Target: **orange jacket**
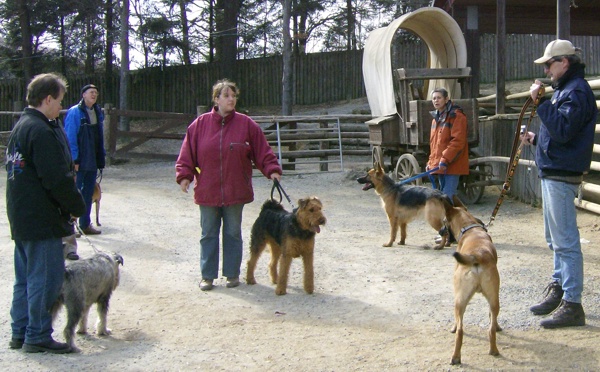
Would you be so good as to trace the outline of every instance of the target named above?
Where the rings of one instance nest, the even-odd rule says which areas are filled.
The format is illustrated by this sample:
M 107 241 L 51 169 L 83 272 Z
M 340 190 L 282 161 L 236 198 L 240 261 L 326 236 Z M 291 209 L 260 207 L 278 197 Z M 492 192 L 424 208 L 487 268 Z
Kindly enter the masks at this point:
M 431 112 L 433 117 L 430 135 L 430 153 L 427 165 L 429 170 L 439 166 L 440 161 L 447 164 L 447 169 L 446 174 L 459 175 L 464 175 L 469 174 L 469 156 L 467 134 L 467 119 L 461 108 L 452 104 L 452 101 L 448 101 L 445 112 L 440 115 L 437 110 Z M 444 172 L 438 171 L 434 174 L 443 174 Z

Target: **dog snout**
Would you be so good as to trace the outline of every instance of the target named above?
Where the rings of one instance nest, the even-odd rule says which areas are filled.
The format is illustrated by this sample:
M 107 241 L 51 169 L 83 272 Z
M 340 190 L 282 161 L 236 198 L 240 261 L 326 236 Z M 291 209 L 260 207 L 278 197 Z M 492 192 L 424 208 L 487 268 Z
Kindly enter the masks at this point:
M 320 226 L 321 225 L 325 225 L 327 221 L 326 217 L 322 216 L 324 217 L 321 217 L 318 221 Z

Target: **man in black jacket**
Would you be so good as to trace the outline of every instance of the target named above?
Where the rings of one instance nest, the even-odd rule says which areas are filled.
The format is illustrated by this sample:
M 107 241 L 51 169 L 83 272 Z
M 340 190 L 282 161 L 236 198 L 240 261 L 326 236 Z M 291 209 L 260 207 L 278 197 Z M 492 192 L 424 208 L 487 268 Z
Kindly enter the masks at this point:
M 57 342 L 52 338 L 52 319 L 49 310 L 59 296 L 64 276 L 64 263 L 62 237 L 74 234 L 71 220 L 85 212 L 85 204 L 74 180 L 74 167 L 65 133 L 57 121 L 61 108 L 61 103 L 68 84 L 62 77 L 54 74 L 42 74 L 33 78 L 27 88 L 27 98 L 28 106 L 10 134 L 6 152 L 7 185 L 6 190 L 6 204 L 12 238 L 15 242 L 14 260 L 15 278 L 11 315 L 12 338 L 9 345 L 13 350 L 22 348 L 27 352 L 69 353 L 71 349 L 68 344 Z
M 545 232 L 546 241 L 554 256 L 554 269 L 551 282 L 547 287 L 546 295 L 542 302 L 529 308 L 534 315 L 544 315 L 552 313 L 552 318 L 543 320 L 540 325 L 545 328 L 556 328 L 585 325 L 585 315 L 582 305 L 582 296 L 584 279 L 583 260 L 579 232 L 576 219 L 576 209 L 573 201 L 577 196 L 583 175 L 589 171 L 592 158 L 596 121 L 598 113 L 594 93 L 585 79 L 585 66 L 577 54 L 578 48 L 574 47 L 570 41 L 557 39 L 547 45 L 544 55 L 533 62 L 544 66 L 544 71 L 551 80 L 555 92 L 550 100 L 541 99 L 537 109 L 538 116 L 542 122 L 538 133 L 528 132 L 523 135 L 523 143 L 536 145 L 536 162 L 541 183 Z M 536 99 L 540 88 L 540 82 L 536 81 L 530 89 L 531 97 Z

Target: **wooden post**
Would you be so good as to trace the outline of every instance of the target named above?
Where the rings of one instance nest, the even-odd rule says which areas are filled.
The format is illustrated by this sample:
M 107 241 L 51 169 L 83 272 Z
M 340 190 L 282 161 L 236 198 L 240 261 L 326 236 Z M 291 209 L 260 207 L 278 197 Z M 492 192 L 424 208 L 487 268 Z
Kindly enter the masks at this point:
M 13 104 L 13 112 L 22 112 L 23 110 L 23 102 L 21 101 L 15 101 Z M 13 115 L 13 120 L 11 128 L 12 131 L 12 129 L 19 119 L 20 117 L 20 115 Z
M 288 158 L 288 163 L 284 164 L 282 164 L 282 169 L 287 170 L 295 170 L 295 158 Z M 288 128 L 286 129 L 293 130 L 297 129 L 297 122 L 290 122 L 283 128 L 287 127 Z M 288 148 L 289 151 L 293 151 L 297 150 L 297 146 L 296 143 L 289 143 Z M 296 133 L 295 131 L 290 131 L 291 134 Z
M 497 15 L 496 44 L 496 114 L 505 114 L 505 63 L 506 59 L 505 55 L 506 51 L 506 22 L 505 18 L 506 14 L 506 0 L 497 0 Z
M 118 131 L 118 116 L 114 114 L 114 111 L 111 104 L 105 104 L 104 109 L 105 117 L 104 126 L 105 124 L 104 132 L 105 138 L 105 142 L 108 146 L 107 151 L 107 157 L 106 161 L 107 165 L 111 165 L 115 159 Z M 106 126 L 108 123 L 108 131 Z
M 471 76 L 469 87 L 467 92 L 462 92 L 462 98 L 475 98 L 479 96 L 480 80 L 480 61 L 481 57 L 480 46 L 480 34 L 478 25 L 479 15 L 479 10 L 478 6 L 467 6 L 467 29 L 465 34 L 467 45 L 467 56 L 468 66 L 471 67 L 472 77 Z
M 328 124 L 326 121 L 322 121 L 320 122 L 319 123 L 319 127 L 325 129 L 324 134 L 325 140 L 321 141 L 320 142 L 320 147 L 319 145 L 320 150 L 327 150 L 331 147 L 329 145 L 328 134 Z M 328 160 L 328 156 L 322 156 L 324 157 L 320 157 L 320 161 L 324 161 L 326 162 L 322 163 L 319 164 L 320 170 L 325 172 L 329 170 L 327 160 Z
M 556 27 L 557 33 L 556 35 L 558 39 L 569 40 L 570 38 L 570 10 L 571 0 L 557 0 L 557 22 Z

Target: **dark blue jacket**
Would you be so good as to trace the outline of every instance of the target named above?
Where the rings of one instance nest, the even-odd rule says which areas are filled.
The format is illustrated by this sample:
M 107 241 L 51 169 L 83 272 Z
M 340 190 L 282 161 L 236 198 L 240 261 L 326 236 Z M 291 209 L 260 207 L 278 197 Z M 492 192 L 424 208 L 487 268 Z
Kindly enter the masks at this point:
M 105 168 L 105 154 L 103 130 L 103 126 L 104 116 L 99 105 L 95 104 L 93 107 L 96 113 L 98 125 L 91 125 L 89 116 L 86 110 L 83 98 L 79 103 L 68 110 L 66 115 L 64 124 L 71 149 L 72 157 L 75 163 L 79 165 L 79 171 L 94 171 Z
M 537 109 L 537 113 L 542 123 L 535 141 L 536 147 L 536 161 L 540 177 L 559 176 L 578 176 L 589 170 L 593 152 L 594 137 L 596 120 L 598 112 L 594 94 L 588 83 L 584 78 L 584 64 L 574 64 L 569 69 L 555 84 L 555 90 L 551 100 L 547 100 L 540 103 Z
M 54 238 L 59 238 L 73 234 L 73 227 L 69 223 L 71 215 L 77 217 L 85 213 L 85 204 L 74 180 L 73 164 L 64 130 L 54 121 L 50 121 L 38 110 L 26 107 L 21 117 L 11 132 L 6 151 L 6 167 L 7 173 L 6 204 L 12 239 L 17 240 L 44 240 Z

